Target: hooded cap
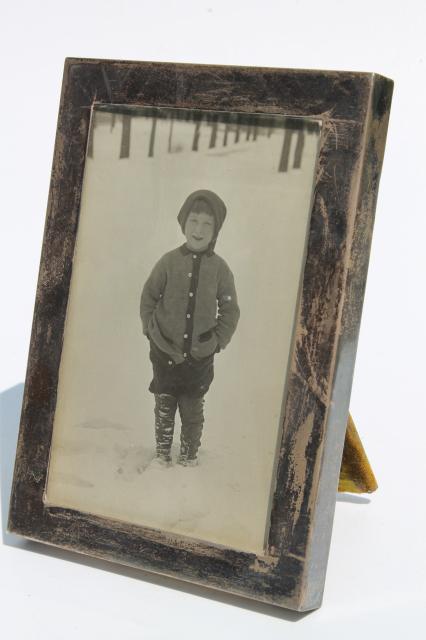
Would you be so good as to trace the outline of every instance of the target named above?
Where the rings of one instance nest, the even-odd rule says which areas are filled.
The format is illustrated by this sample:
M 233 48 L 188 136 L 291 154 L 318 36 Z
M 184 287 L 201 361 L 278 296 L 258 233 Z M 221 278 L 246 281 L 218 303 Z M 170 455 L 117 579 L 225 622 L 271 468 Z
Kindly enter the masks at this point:
M 219 196 L 215 193 L 209 190 L 201 189 L 192 193 L 187 197 L 180 210 L 177 218 L 183 232 L 185 232 L 185 224 L 195 202 L 200 199 L 206 201 L 212 209 L 215 221 L 215 232 L 213 238 L 214 243 L 226 217 L 226 206 Z

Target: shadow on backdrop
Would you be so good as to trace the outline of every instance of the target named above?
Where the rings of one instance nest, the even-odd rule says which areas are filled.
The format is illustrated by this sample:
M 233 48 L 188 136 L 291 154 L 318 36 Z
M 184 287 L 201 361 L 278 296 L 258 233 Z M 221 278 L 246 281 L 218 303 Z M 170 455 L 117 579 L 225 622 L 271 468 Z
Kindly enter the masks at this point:
M 25 546 L 25 541 L 18 536 L 7 533 L 7 526 L 9 505 L 18 435 L 24 385 L 20 383 L 0 394 L 0 443 L 1 497 L 2 537 L 3 543 L 9 546 L 16 546 L 21 547 Z
M 355 504 L 369 504 L 371 501 L 371 499 L 367 497 L 356 494 L 342 493 L 338 493 L 336 499 L 337 502 L 343 502 Z
M 275 606 L 254 601 L 238 596 L 158 575 L 85 556 L 25 539 L 7 532 L 8 513 L 21 411 L 24 384 L 20 383 L 0 394 L 0 439 L 1 495 L 2 539 L 4 545 L 18 547 L 24 550 L 45 555 L 61 560 L 77 563 L 81 565 L 134 579 L 141 580 L 148 583 L 186 593 L 250 611 L 292 622 L 297 622 L 313 612 L 300 613 L 280 608 Z

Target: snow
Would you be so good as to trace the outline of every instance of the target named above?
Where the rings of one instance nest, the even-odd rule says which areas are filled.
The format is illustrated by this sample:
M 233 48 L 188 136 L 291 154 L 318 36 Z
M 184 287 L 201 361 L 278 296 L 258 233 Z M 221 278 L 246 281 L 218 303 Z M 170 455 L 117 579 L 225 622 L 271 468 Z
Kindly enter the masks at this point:
M 87 158 L 81 211 L 61 364 L 47 495 L 47 502 L 261 554 L 267 529 L 276 445 L 304 251 L 318 136 L 306 135 L 302 169 L 277 172 L 284 131 L 276 129 L 270 139 L 266 135 L 234 145 L 232 132 L 226 147 L 222 146 L 223 131 L 219 130 L 216 149 L 208 149 L 210 127 L 202 125 L 198 152 L 191 152 L 194 123 L 175 120 L 173 131 L 173 153 L 167 153 L 170 121 L 158 120 L 154 157 L 147 158 L 151 126 L 149 118 L 133 118 L 130 158 L 120 159 L 121 115 L 111 130 L 108 114 L 103 114 L 94 132 L 94 158 Z M 189 192 L 201 188 L 216 190 L 228 206 L 228 215 L 216 245 L 216 252 L 226 260 L 234 273 L 241 312 L 240 324 L 229 346 L 215 358 L 215 377 L 205 401 L 205 422 L 198 467 L 176 466 L 180 423 L 176 424 L 172 467 L 154 465 L 154 398 L 148 391 L 151 374 L 147 341 L 142 334 L 139 312 L 140 291 L 151 269 L 161 255 L 185 241 L 175 217 Z

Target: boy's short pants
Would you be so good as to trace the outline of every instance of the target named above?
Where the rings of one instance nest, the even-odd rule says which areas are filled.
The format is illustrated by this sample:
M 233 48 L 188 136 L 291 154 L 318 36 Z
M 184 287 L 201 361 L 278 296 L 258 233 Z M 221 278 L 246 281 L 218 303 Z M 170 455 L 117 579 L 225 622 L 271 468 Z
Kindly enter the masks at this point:
M 177 397 L 181 395 L 186 395 L 196 397 L 201 397 L 207 392 L 214 377 L 214 354 L 201 360 L 197 360 L 190 358 L 179 364 L 175 364 L 166 353 L 162 352 L 150 339 L 150 358 L 153 368 L 153 378 L 148 390 L 155 394 L 168 394 Z

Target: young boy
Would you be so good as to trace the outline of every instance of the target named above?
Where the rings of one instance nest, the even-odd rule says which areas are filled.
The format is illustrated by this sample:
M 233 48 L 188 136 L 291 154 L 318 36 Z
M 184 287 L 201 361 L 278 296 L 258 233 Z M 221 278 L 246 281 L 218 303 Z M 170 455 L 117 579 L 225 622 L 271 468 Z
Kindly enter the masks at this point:
M 140 311 L 144 333 L 150 340 L 150 358 L 153 368 L 153 379 L 149 387 L 155 398 L 155 429 L 157 462 L 168 467 L 171 463 L 171 447 L 173 439 L 175 415 L 178 408 L 182 424 L 178 463 L 185 466 L 197 465 L 197 454 L 200 444 L 204 420 L 203 410 L 204 398 L 214 377 L 214 354 L 225 348 L 234 333 L 240 315 L 232 273 L 225 261 L 214 252 L 216 240 L 226 215 L 225 203 L 214 192 L 207 190 L 199 190 L 190 194 L 180 209 L 178 220 L 187 241 L 183 245 L 165 254 L 154 267 L 142 291 Z

